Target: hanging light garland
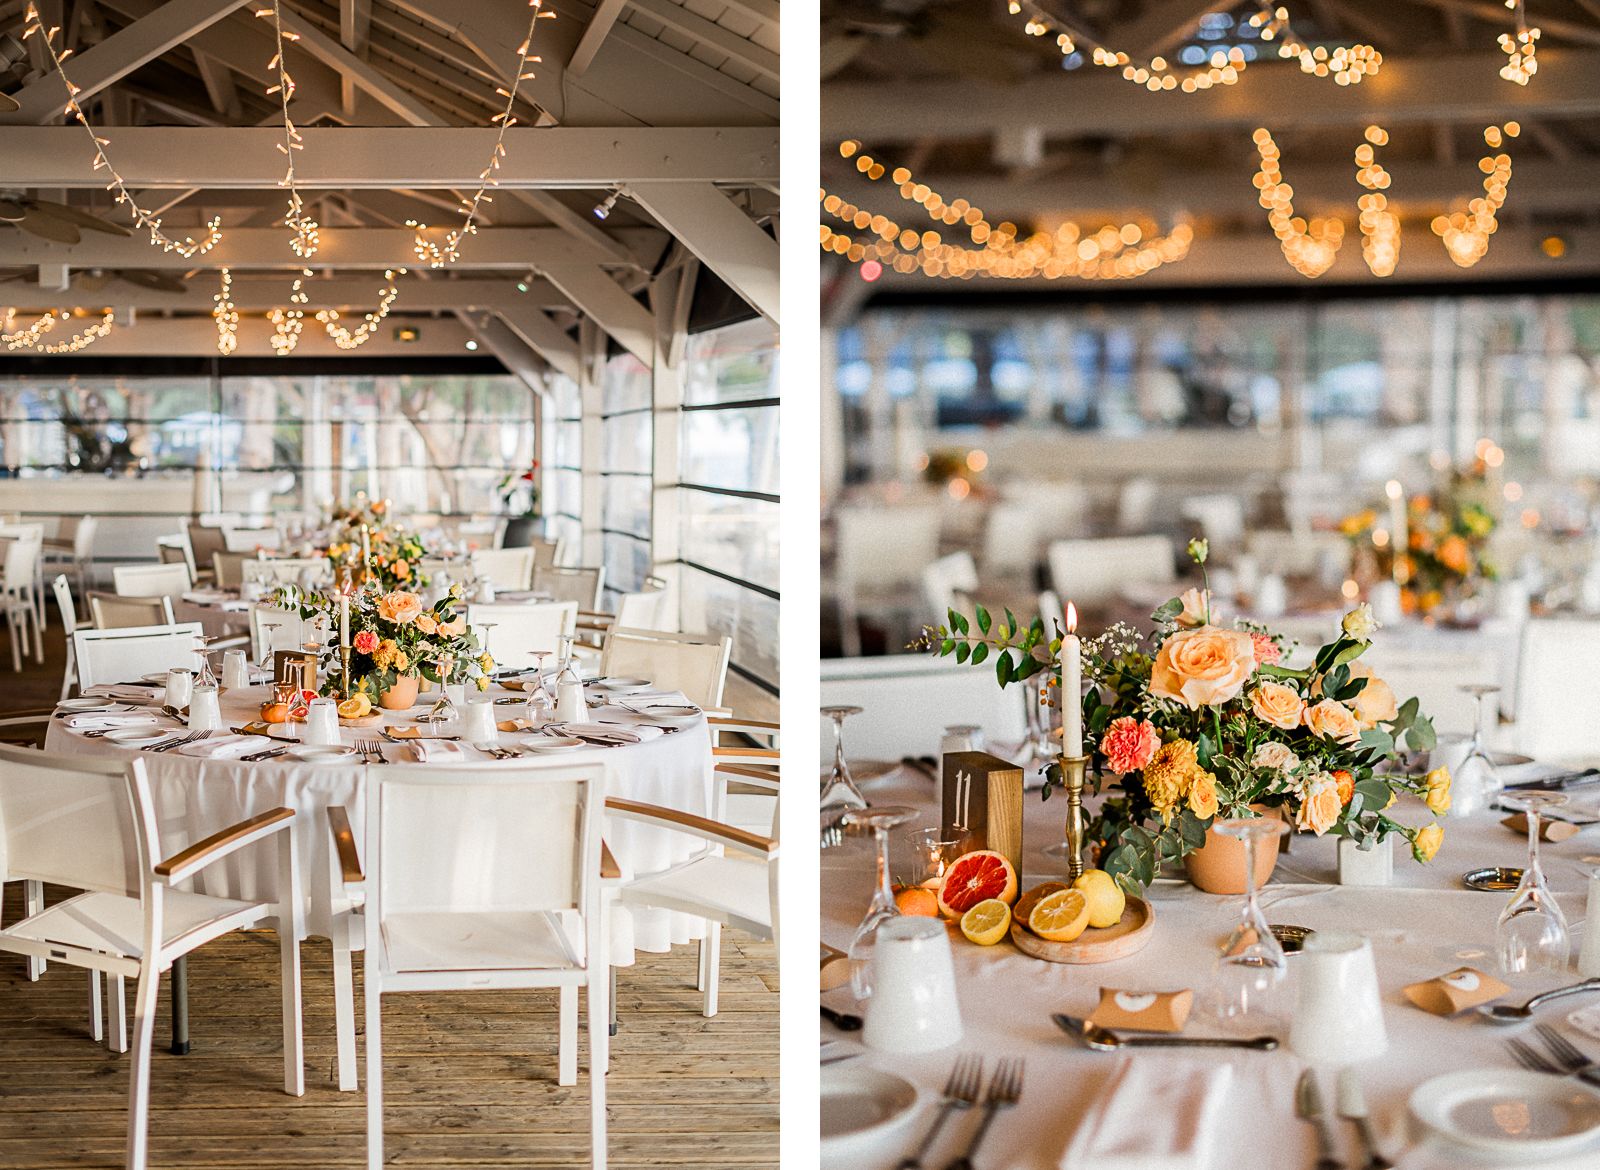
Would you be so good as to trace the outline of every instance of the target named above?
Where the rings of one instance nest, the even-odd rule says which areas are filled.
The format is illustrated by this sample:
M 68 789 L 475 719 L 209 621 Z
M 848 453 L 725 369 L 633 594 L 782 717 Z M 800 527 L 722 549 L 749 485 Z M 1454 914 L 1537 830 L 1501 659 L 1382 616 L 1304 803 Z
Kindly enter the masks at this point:
M 1387 198 L 1382 192 L 1390 186 L 1391 176 L 1376 159 L 1375 148 L 1388 145 L 1389 139 L 1387 132 L 1379 126 L 1371 125 L 1366 128 L 1364 135 L 1366 141 L 1356 148 L 1357 182 L 1369 191 L 1358 199 L 1358 225 L 1361 232 L 1363 257 L 1370 271 L 1379 278 L 1392 275 L 1398 264 L 1401 230 L 1399 218 L 1388 207 Z
M 1344 228 L 1341 220 L 1330 218 L 1307 219 L 1294 215 L 1293 188 L 1283 180 L 1280 164 L 1281 152 L 1268 130 L 1259 127 L 1252 136 L 1260 158 L 1258 171 L 1253 181 L 1259 192 L 1259 204 L 1268 211 L 1268 221 L 1285 257 L 1293 268 L 1303 276 L 1315 278 L 1325 273 L 1334 263 L 1343 240 Z
M 304 292 L 304 281 L 312 275 L 311 269 L 304 269 L 291 285 L 291 307 L 286 309 L 281 307 L 272 309 L 267 315 L 274 328 L 274 333 L 269 342 L 276 355 L 281 357 L 290 355 L 298 345 L 303 331 L 305 307 L 310 297 Z
M 309 258 L 317 252 L 319 245 L 319 223 L 306 213 L 305 204 L 296 184 L 294 153 L 304 147 L 303 139 L 290 114 L 290 104 L 296 88 L 294 80 L 287 70 L 285 48 L 286 42 L 299 40 L 298 34 L 284 30 L 282 21 L 281 0 L 273 0 L 271 7 L 256 10 L 257 18 L 272 18 L 275 36 L 275 53 L 268 65 L 268 70 L 276 72 L 277 82 L 266 89 L 267 96 L 278 96 L 281 109 L 284 139 L 276 148 L 285 156 L 285 173 L 278 185 L 288 190 L 288 208 L 283 222 L 292 230 L 291 248 L 300 258 Z
M 29 326 L 14 332 L 0 333 L 0 343 L 4 343 L 8 350 L 30 349 L 44 354 L 58 354 L 75 353 L 90 346 L 110 332 L 115 324 L 113 310 L 103 310 L 102 320 L 59 343 L 44 343 L 42 338 L 59 323 L 71 319 L 74 313 L 64 309 L 49 311 Z M 9 326 L 14 320 L 14 310 L 7 312 L 6 322 Z
M 537 75 L 526 70 L 529 63 L 542 63 L 542 57 L 530 55 L 537 24 L 540 19 L 555 19 L 556 13 L 543 11 L 543 0 L 528 0 L 532 12 L 527 33 L 519 48 L 515 75 L 509 87 L 497 86 L 496 93 L 506 98 L 503 110 L 491 119 L 500 126 L 488 163 L 479 174 L 477 189 L 471 197 L 462 199 L 461 208 L 465 213 L 463 225 L 448 231 L 441 246 L 426 238 L 428 224 L 408 219 L 405 224 L 414 232 L 413 250 L 417 259 L 433 268 L 441 268 L 458 260 L 460 246 L 464 238 L 477 233 L 477 222 L 483 204 L 494 202 L 487 188 L 499 186 L 496 175 L 506 154 L 504 141 L 507 131 L 517 123 L 513 110 L 521 82 Z
M 113 310 L 108 309 L 103 312 L 101 320 L 62 342 L 35 346 L 36 351 L 47 354 L 62 354 L 75 353 L 87 348 L 111 332 L 115 323 Z
M 81 89 L 68 78 L 63 63 L 74 53 L 70 47 L 57 51 L 53 40 L 61 30 L 57 26 L 46 30 L 37 7 L 31 1 L 26 8 L 23 40 L 39 36 L 55 72 L 62 81 L 69 96 L 63 112 L 77 121 L 91 138 L 94 152 L 94 171 L 104 170 L 110 177 L 104 189 L 113 192 L 115 204 L 126 205 L 135 225 L 149 232 L 150 242 L 168 252 L 174 252 L 188 259 L 207 254 L 221 239 L 220 217 L 214 217 L 207 223 L 205 234 L 200 241 L 187 237 L 181 241 L 175 240 L 162 231 L 160 217 L 141 206 L 111 162 L 107 149 L 110 142 L 91 126 L 77 99 Z
M 1538 68 L 1536 57 L 1536 43 L 1540 37 L 1540 28 L 1528 26 L 1523 0 L 1505 0 L 1507 7 L 1513 10 L 1515 18 L 1515 32 L 1499 35 L 1498 44 L 1507 55 L 1508 63 L 1500 69 L 1499 74 L 1502 78 L 1525 87 Z
M 0 332 L 0 344 L 5 344 L 8 349 L 32 348 L 38 344 L 43 336 L 55 327 L 58 322 L 66 320 L 69 315 L 65 310 L 49 310 L 31 324 L 13 332 Z M 9 330 L 15 323 L 15 308 L 9 308 L 6 314 L 4 323 L 5 329 Z
M 1234 85 L 1249 64 L 1249 56 L 1241 46 L 1214 50 L 1207 58 L 1205 67 L 1181 77 L 1172 71 L 1170 62 L 1160 55 L 1138 63 L 1126 53 L 1112 50 L 1069 26 L 1034 0 L 1008 0 L 1009 13 L 1025 17 L 1024 32 L 1035 37 L 1053 36 L 1063 57 L 1080 51 L 1079 45 L 1089 46 L 1094 65 L 1117 70 L 1123 78 L 1152 92 L 1200 92 L 1219 85 Z M 1295 33 L 1286 8 L 1261 1 L 1246 23 L 1265 42 L 1278 41 L 1277 53 L 1280 58 L 1297 60 L 1303 72 L 1318 77 L 1329 77 L 1342 86 L 1354 85 L 1379 71 L 1383 57 L 1372 45 L 1360 44 L 1330 49 L 1323 46 L 1311 47 Z
M 377 309 L 365 315 L 361 324 L 352 331 L 340 324 L 340 314 L 335 310 L 329 309 L 317 311 L 316 317 L 324 326 L 328 334 L 340 350 L 353 350 L 360 347 L 372 337 L 378 326 L 388 314 L 398 294 L 395 278 L 396 270 L 387 270 L 384 275 L 387 283 L 381 293 Z M 398 275 L 405 275 L 406 269 L 398 269 Z
M 1194 235 L 1191 226 L 1181 222 L 1166 236 L 1148 236 L 1141 224 L 1108 225 L 1087 234 L 1076 223 L 1064 223 L 1054 232 L 1040 231 L 1020 239 L 1016 225 L 1006 222 L 991 226 L 981 209 L 960 198 L 947 202 L 925 184 L 917 183 L 909 168 L 899 167 L 891 173 L 902 199 L 919 204 L 932 220 L 950 227 L 962 227 L 976 248 L 947 243 L 938 230 L 914 231 L 883 215 L 873 214 L 823 189 L 819 196 L 823 211 L 857 231 L 869 231 L 879 238 L 864 244 L 848 232 L 820 225 L 820 247 L 858 264 L 872 259 L 905 274 L 921 269 L 925 275 L 947 278 L 986 277 L 1004 279 L 1046 278 L 1131 279 L 1185 258 Z M 856 169 L 870 181 L 879 181 L 889 171 L 882 163 L 861 152 L 858 140 L 847 140 L 839 146 L 842 158 L 855 158 Z
M 1498 228 L 1497 214 L 1505 202 L 1512 170 L 1511 157 L 1501 149 L 1505 138 L 1516 138 L 1520 133 L 1520 125 L 1513 120 L 1502 127 L 1491 125 L 1484 130 L 1485 145 L 1499 153 L 1485 155 L 1478 164 L 1485 177 L 1483 181 L 1484 195 L 1470 200 L 1467 211 L 1434 217 L 1430 228 L 1442 241 L 1452 261 L 1462 268 L 1472 267 L 1486 254 L 1491 237 Z
M 212 315 L 216 323 L 218 352 L 224 356 L 232 355 L 238 348 L 237 330 L 239 316 L 232 298 L 232 280 L 230 268 L 223 267 L 220 272 L 220 285 L 218 293 L 214 297 Z

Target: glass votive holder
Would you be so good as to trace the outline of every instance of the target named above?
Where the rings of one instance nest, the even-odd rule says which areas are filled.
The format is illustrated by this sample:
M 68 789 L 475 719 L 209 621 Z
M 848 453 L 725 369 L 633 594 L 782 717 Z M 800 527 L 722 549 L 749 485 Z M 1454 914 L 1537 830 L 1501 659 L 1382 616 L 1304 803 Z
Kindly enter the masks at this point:
M 954 829 L 926 828 L 908 832 L 904 837 L 905 847 L 899 856 L 903 859 L 905 880 L 900 884 L 938 890 L 948 866 L 970 849 L 970 834 L 964 830 Z

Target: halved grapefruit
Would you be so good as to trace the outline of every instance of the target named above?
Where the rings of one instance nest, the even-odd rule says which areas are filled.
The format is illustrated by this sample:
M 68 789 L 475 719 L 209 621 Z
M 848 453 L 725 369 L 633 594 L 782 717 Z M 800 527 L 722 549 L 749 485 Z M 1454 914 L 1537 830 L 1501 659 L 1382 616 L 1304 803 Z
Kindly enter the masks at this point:
M 1008 904 L 1015 901 L 1018 890 L 1018 879 L 1015 869 L 1003 855 L 993 851 L 982 850 L 968 853 L 958 858 L 946 871 L 939 893 L 939 906 L 942 913 L 951 918 L 959 918 L 978 903 L 987 899 L 998 899 Z

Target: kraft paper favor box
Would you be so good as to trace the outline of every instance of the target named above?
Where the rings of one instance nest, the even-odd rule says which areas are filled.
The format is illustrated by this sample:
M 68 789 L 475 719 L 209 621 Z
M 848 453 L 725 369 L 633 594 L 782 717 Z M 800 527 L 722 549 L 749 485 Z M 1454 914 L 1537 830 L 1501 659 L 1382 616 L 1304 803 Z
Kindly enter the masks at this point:
M 1494 977 L 1469 967 L 1463 967 L 1436 978 L 1409 985 L 1402 992 L 1413 1004 L 1431 1013 L 1446 1016 L 1492 1001 L 1506 994 L 1510 989 L 1507 985 Z
M 987 752 L 968 752 L 947 753 L 943 758 L 943 777 L 941 789 L 941 828 L 948 832 L 954 829 L 964 829 L 970 834 L 968 849 L 973 850 L 987 849 L 1000 853 L 1021 873 L 1022 850 L 1023 773 L 1021 768 Z
M 1130 1030 L 1165 1033 L 1181 1032 L 1192 1009 L 1193 993 L 1187 989 L 1171 992 L 1136 992 L 1101 987 L 1099 1003 L 1088 1018 L 1089 1023 L 1112 1030 Z

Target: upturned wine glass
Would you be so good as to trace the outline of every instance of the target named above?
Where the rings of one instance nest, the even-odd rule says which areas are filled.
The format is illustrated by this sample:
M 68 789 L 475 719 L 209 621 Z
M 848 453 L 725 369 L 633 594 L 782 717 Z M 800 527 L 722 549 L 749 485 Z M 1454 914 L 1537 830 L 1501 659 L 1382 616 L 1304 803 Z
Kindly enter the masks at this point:
M 877 872 L 875 889 L 865 917 L 855 933 L 847 952 L 853 991 L 858 999 L 869 999 L 873 990 L 872 962 L 878 929 L 884 922 L 900 915 L 891 886 L 889 851 L 889 831 L 915 818 L 917 810 L 904 806 L 882 806 L 875 808 L 857 808 L 843 813 L 843 823 L 850 828 L 870 831 L 875 839 Z
M 821 712 L 832 720 L 834 735 L 834 759 L 830 772 L 822 781 L 820 805 L 823 810 L 846 808 L 862 809 L 868 807 L 868 802 L 851 776 L 845 757 L 843 742 L 843 722 L 848 716 L 860 714 L 864 708 L 847 705 L 836 705 L 821 708 Z
M 1452 791 L 1455 795 L 1455 812 L 1462 816 L 1490 805 L 1503 786 L 1503 782 L 1489 756 L 1484 743 L 1484 698 L 1499 691 L 1500 687 L 1489 684 L 1464 684 L 1458 689 L 1474 697 L 1473 732 L 1469 750 L 1459 766 L 1452 783 Z
M 1527 973 L 1557 975 L 1566 974 L 1570 955 L 1570 935 L 1565 917 L 1545 880 L 1540 861 L 1539 843 L 1541 814 L 1544 810 L 1564 805 L 1569 800 L 1567 794 L 1534 792 L 1501 797 L 1503 807 L 1525 813 L 1528 830 L 1528 861 L 1513 897 L 1497 919 L 1496 946 L 1501 972 L 1510 975 Z
M 1220 835 L 1240 840 L 1244 853 L 1245 893 L 1240 919 L 1216 958 L 1212 983 L 1212 1009 L 1219 1023 L 1230 1030 L 1258 1032 L 1271 1030 L 1282 1022 L 1281 990 L 1287 973 L 1287 957 L 1260 909 L 1255 879 L 1255 859 L 1259 849 L 1276 848 L 1278 838 L 1289 830 L 1287 824 L 1275 816 L 1219 819 L 1211 827 Z

